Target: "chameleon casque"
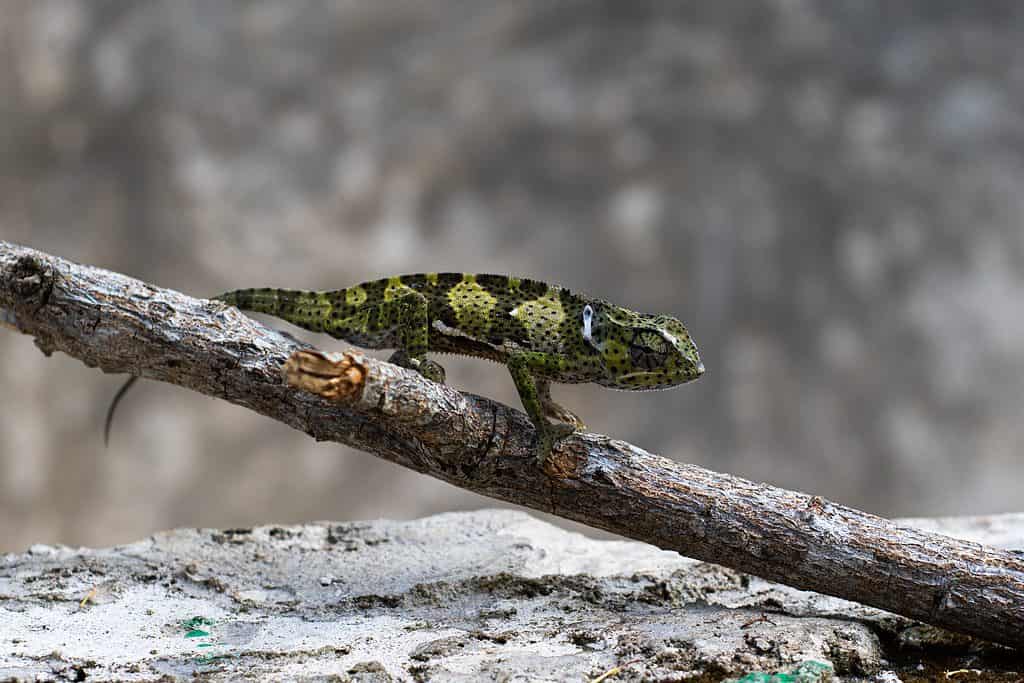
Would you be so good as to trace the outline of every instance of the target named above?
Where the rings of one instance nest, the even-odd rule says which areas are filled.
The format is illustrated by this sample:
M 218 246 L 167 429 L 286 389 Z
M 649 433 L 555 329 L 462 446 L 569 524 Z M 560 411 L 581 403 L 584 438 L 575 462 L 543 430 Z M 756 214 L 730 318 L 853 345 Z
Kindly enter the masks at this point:
M 426 357 L 428 352 L 450 353 L 489 359 L 507 365 L 524 407 L 538 432 L 537 457 L 542 466 L 557 441 L 586 426 L 576 415 L 552 401 L 550 383 L 593 383 L 620 390 L 654 390 L 667 388 L 699 378 L 705 370 L 697 349 L 684 325 L 672 316 L 643 314 L 540 281 L 497 275 L 450 273 L 430 273 L 389 277 L 334 291 L 308 291 L 264 288 L 235 290 L 213 297 L 243 310 L 269 314 L 308 330 L 324 333 L 367 349 L 398 349 L 388 360 L 443 384 L 446 374 L 440 365 Z

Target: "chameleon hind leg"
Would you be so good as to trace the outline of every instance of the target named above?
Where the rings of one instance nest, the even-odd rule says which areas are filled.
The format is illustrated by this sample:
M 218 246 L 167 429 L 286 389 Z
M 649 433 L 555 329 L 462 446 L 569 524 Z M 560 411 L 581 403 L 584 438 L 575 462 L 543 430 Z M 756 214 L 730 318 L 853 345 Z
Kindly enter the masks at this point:
M 576 416 L 554 403 L 550 396 L 550 383 L 545 380 L 538 380 L 535 375 L 550 366 L 553 360 L 549 355 L 536 352 L 521 352 L 510 355 L 507 364 L 525 410 L 538 432 L 538 440 L 535 453 L 538 464 L 543 467 L 557 442 L 572 434 L 582 423 Z M 570 416 L 575 419 L 568 423 L 562 422 L 552 423 L 547 420 L 546 415 L 558 419 Z
M 346 290 L 318 291 L 268 289 L 243 289 L 225 293 L 214 298 L 247 310 L 269 314 L 308 330 L 325 333 L 366 348 L 398 348 L 390 360 L 394 363 L 415 370 L 429 379 L 444 383 L 445 373 L 440 365 L 426 358 L 429 334 L 429 303 L 424 295 L 407 287 L 397 289 L 391 297 L 386 289 L 371 297 L 372 303 L 367 303 L 367 294 L 362 285 Z
M 392 354 L 388 359 L 390 363 L 414 370 L 426 378 L 441 384 L 444 384 L 446 380 L 446 373 L 443 366 L 432 360 L 424 358 L 418 359 L 412 358 L 405 349 L 399 349 Z
M 374 330 L 382 332 L 393 331 L 397 338 L 398 350 L 389 358 L 389 362 L 414 370 L 429 379 L 444 384 L 446 376 L 444 369 L 441 365 L 427 358 L 429 331 L 429 304 L 426 296 L 411 290 L 392 299 L 365 308 L 360 314 L 366 330 L 372 334 Z

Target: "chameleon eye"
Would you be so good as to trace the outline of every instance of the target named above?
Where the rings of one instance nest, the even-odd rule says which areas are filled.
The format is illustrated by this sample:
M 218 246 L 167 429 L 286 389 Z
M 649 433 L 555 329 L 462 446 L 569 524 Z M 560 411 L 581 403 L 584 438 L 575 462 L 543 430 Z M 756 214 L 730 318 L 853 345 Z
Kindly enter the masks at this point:
M 645 348 L 655 353 L 665 353 L 667 350 L 666 340 L 658 333 L 645 333 L 640 336 L 638 341 Z
M 582 335 L 584 340 L 589 343 L 593 343 L 593 331 L 592 324 L 594 311 L 592 307 L 588 304 L 583 309 L 582 317 L 583 321 Z

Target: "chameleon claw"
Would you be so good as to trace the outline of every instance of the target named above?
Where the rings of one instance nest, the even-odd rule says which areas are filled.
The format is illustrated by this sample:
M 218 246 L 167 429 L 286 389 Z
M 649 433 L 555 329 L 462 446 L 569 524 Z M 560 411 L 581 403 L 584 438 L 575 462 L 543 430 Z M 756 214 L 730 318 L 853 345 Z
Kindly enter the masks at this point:
M 552 453 L 554 446 L 560 441 L 576 432 L 574 425 L 558 423 L 560 424 L 550 424 L 538 431 L 538 440 L 536 454 L 536 463 L 543 469 Z
M 551 402 L 542 404 L 545 416 L 561 423 L 570 425 L 576 430 L 586 430 L 586 424 L 575 414 L 571 411 L 555 403 Z
M 446 374 L 444 369 L 440 364 L 428 359 L 424 359 L 419 362 L 419 367 L 414 368 L 424 377 L 440 384 L 445 384 L 446 378 Z
M 570 424 L 577 430 L 582 430 L 586 429 L 586 425 L 576 414 L 560 405 L 553 400 L 550 394 L 550 382 L 546 380 L 538 380 L 536 384 L 538 398 L 542 414 L 546 417 L 551 419 L 557 422 Z

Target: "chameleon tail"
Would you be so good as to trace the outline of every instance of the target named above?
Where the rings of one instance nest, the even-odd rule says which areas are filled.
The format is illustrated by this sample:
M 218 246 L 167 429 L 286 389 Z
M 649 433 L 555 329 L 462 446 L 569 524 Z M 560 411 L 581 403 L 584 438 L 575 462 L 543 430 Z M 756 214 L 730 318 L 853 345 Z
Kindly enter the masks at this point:
M 243 310 L 258 312 L 278 316 L 284 310 L 294 306 L 301 300 L 316 301 L 316 293 L 307 291 L 266 288 L 251 288 L 234 290 L 212 297 L 215 300 L 222 301 Z
M 323 331 L 332 310 L 332 305 L 323 292 L 261 288 L 263 289 L 240 289 L 221 294 L 212 298 L 235 306 L 240 309 L 268 314 L 309 330 Z M 138 376 L 131 376 L 119 390 L 111 402 L 107 412 L 104 428 L 104 444 L 108 446 L 110 433 L 116 408 L 123 397 L 137 380 Z
M 263 288 L 234 290 L 212 298 L 222 301 L 243 310 L 268 314 L 309 330 L 322 332 L 332 310 L 332 303 L 323 292 Z

